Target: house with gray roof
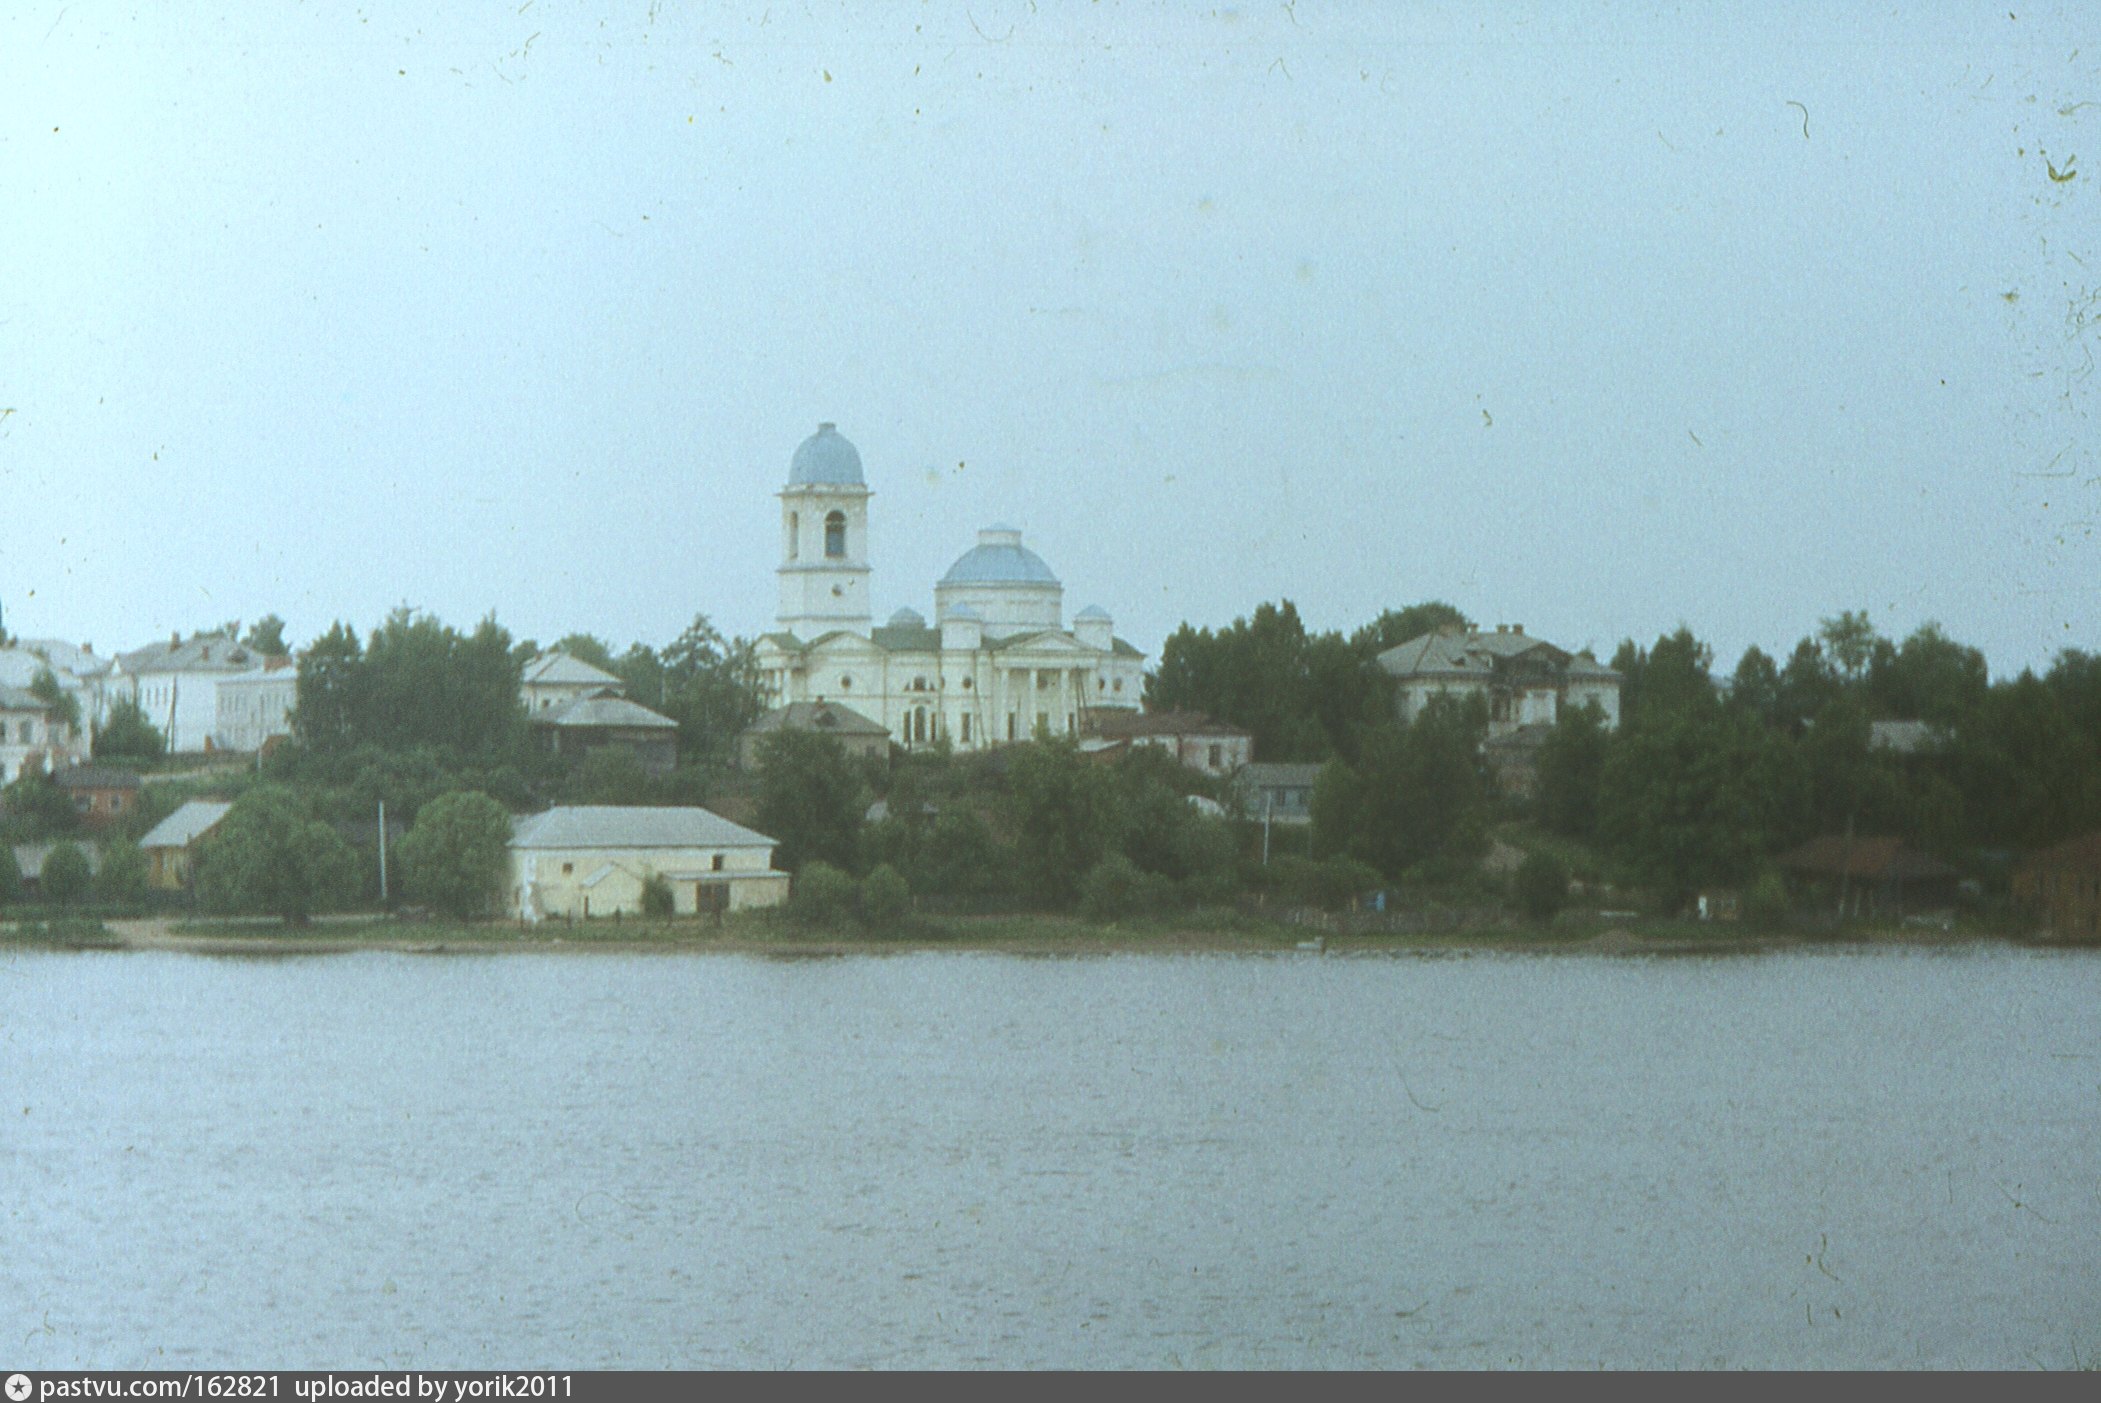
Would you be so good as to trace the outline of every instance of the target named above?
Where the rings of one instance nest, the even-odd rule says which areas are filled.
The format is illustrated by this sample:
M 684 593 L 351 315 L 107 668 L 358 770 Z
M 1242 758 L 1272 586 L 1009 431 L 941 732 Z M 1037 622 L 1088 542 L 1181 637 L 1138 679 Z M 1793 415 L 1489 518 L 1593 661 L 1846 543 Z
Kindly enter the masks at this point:
M 888 729 L 849 707 L 834 702 L 800 702 L 772 709 L 760 716 L 738 736 L 739 765 L 747 770 L 759 768 L 764 740 L 786 731 L 801 731 L 834 737 L 849 756 L 887 760 L 892 740 Z
M 184 641 L 179 636 L 116 656 L 113 682 L 138 705 L 149 723 L 162 732 L 170 753 L 206 753 L 217 749 L 218 684 L 224 678 L 253 672 L 264 667 L 265 655 L 224 634 L 205 634 Z
M 577 920 L 641 914 L 644 887 L 655 878 L 668 885 L 678 915 L 704 915 L 779 905 L 787 899 L 791 879 L 771 866 L 775 840 L 699 807 L 566 806 L 514 819 L 508 904 L 512 915 L 529 923 L 551 918 Z
M 573 763 L 601 747 L 620 746 L 632 751 L 646 773 L 660 778 L 676 769 L 678 754 L 678 723 L 623 696 L 625 684 L 616 676 L 563 652 L 555 651 L 539 655 L 523 670 L 520 693 L 530 725 L 554 754 Z
M 231 802 L 192 800 L 183 804 L 148 832 L 139 842 L 147 861 L 149 885 L 161 890 L 184 890 L 191 884 L 198 847 L 231 810 Z

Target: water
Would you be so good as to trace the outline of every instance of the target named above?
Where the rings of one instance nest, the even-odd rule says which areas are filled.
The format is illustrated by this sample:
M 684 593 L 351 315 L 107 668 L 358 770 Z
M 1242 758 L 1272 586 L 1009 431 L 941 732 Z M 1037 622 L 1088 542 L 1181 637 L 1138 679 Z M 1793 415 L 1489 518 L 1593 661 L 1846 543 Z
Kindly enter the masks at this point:
M 1724 958 L 1110 956 L 1062 960 L 943 953 L 809 961 L 638 955 L 232 959 L 85 952 L 0 954 L 0 1366 L 37 1367 L 1381 1366 L 1800 1365 L 2073 1367 L 2101 1355 L 2101 958 L 1976 948 Z

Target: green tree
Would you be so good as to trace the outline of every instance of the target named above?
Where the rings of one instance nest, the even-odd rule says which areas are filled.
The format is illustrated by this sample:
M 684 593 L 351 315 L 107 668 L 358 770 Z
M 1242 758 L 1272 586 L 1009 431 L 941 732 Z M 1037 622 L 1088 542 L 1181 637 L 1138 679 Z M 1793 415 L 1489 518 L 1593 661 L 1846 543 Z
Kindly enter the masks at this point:
M 84 851 L 74 842 L 60 842 L 45 856 L 40 879 L 42 899 L 56 904 L 70 906 L 89 893 L 93 879 L 91 865 Z
M 294 733 L 304 745 L 325 753 L 347 751 L 361 740 L 367 704 L 362 645 L 354 629 L 338 620 L 300 656 L 297 667 Z
M 283 657 L 289 650 L 284 637 L 285 622 L 272 612 L 251 624 L 241 645 L 257 653 L 273 657 Z
M 6 821 L 0 828 L 0 835 L 12 842 L 33 842 L 76 832 L 81 819 L 70 798 L 45 771 L 25 768 L 21 775 L 0 793 L 5 805 Z
M 795 876 L 790 909 L 798 919 L 806 924 L 823 927 L 838 926 L 852 915 L 856 903 L 857 885 L 848 873 L 824 861 L 812 859 Z
M 755 643 L 747 639 L 726 639 L 704 615 L 697 615 L 685 631 L 657 656 L 631 649 L 619 669 L 635 701 L 655 708 L 678 723 L 680 749 L 687 762 L 717 772 L 732 763 L 738 735 L 763 712 Z M 646 686 L 651 679 L 657 683 L 654 700 Z
M 120 840 L 107 842 L 102 846 L 100 868 L 96 875 L 96 891 L 103 900 L 120 904 L 136 903 L 145 899 L 149 893 L 147 861 L 137 844 Z
M 1878 635 L 1865 611 L 1845 611 L 1820 621 L 1818 637 L 1828 650 L 1845 681 L 1850 684 L 1862 679 L 1873 654 Z
M 0 907 L 19 901 L 22 891 L 22 877 L 11 843 L 0 841 Z
M 1772 724 L 1779 718 L 1780 676 L 1778 668 L 1769 656 L 1756 646 L 1750 646 L 1743 654 L 1732 676 L 1728 697 L 1730 705 L 1746 711 L 1766 724 Z
M 281 786 L 263 784 L 244 793 L 212 833 L 199 855 L 197 885 L 200 896 L 213 909 L 232 912 L 251 911 L 277 915 L 289 924 L 305 924 L 314 911 L 347 898 L 357 885 L 355 854 L 331 826 L 315 817 L 299 795 Z
M 1559 911 L 1567 896 L 1568 873 L 1561 863 L 1549 853 L 1534 851 L 1523 859 L 1513 876 L 1513 892 L 1520 908 L 1535 923 L 1546 923 Z
M 814 859 L 842 868 L 855 866 L 860 829 L 868 801 L 857 769 L 834 737 L 805 731 L 782 731 L 766 737 L 759 746 L 760 771 L 756 819 L 759 828 L 777 841 L 776 863 L 793 873 Z
M 875 866 L 861 884 L 860 909 L 863 919 L 873 928 L 884 930 L 895 928 L 905 917 L 909 910 L 911 895 L 907 879 L 894 867 L 886 863 Z
M 1950 640 L 1937 623 L 1929 622 L 1919 627 L 1897 647 L 1880 641 L 1872 654 L 1866 681 L 1869 702 L 1875 713 L 1885 718 L 1918 719 L 1949 727 L 1982 703 L 1989 689 L 1988 671 L 1983 653 Z
M 55 673 L 49 666 L 43 666 L 36 671 L 28 689 L 33 696 L 45 703 L 47 719 L 60 722 L 77 731 L 81 724 L 81 710 L 77 698 L 64 690 Z
M 655 919 L 668 919 L 675 913 L 676 905 L 675 894 L 668 880 L 660 874 L 652 872 L 647 876 L 642 885 L 640 897 L 642 914 Z
M 120 760 L 149 761 L 159 758 L 165 751 L 165 736 L 149 722 L 136 700 L 126 697 L 112 705 L 102 725 L 94 736 L 92 749 L 95 760 Z
M 631 746 L 607 743 L 592 748 L 575 765 L 563 783 L 563 792 L 569 802 L 581 804 L 629 806 L 649 804 L 655 797 L 654 785 Z
M 1009 765 L 1009 806 L 1022 889 L 1032 902 L 1063 910 L 1077 900 L 1081 878 L 1110 852 L 1121 850 L 1124 832 L 1118 785 L 1112 772 L 1080 755 L 1074 743 L 1063 739 L 1043 739 L 1010 749 Z
M 1260 605 L 1252 615 L 1216 632 L 1184 625 L 1166 640 L 1158 669 L 1147 678 L 1144 700 L 1148 710 L 1197 710 L 1251 731 L 1256 754 L 1273 759 L 1323 759 L 1337 748 L 1338 740 L 1322 722 L 1340 716 L 1353 722 L 1364 713 L 1363 693 L 1374 685 L 1363 657 L 1338 638 L 1323 646 L 1307 634 L 1292 601 Z
M 1579 707 L 1561 707 L 1554 727 L 1541 746 L 1538 761 L 1537 810 L 1541 823 L 1552 831 L 1586 841 L 1596 836 L 1599 790 L 1611 739 L 1602 710 L 1594 700 Z
M 1801 639 L 1780 674 L 1776 696 L 1774 720 L 1794 734 L 1800 735 L 1811 720 L 1838 696 L 1843 684 L 1816 639 Z
M 1444 601 L 1429 601 L 1397 610 L 1384 610 L 1376 620 L 1352 635 L 1351 644 L 1367 657 L 1447 627 L 1463 630 L 1470 630 L 1474 625 L 1458 608 Z
M 1479 752 L 1487 715 L 1479 698 L 1433 697 L 1412 723 L 1386 725 L 1366 736 L 1358 767 L 1329 765 L 1316 783 L 1313 810 L 1314 843 L 1319 853 L 1357 858 L 1389 879 L 1426 864 L 1450 870 L 1475 860 L 1486 847 L 1487 796 L 1480 769 Z
M 484 793 L 456 791 L 439 796 L 423 806 L 400 845 L 407 893 L 413 900 L 457 918 L 484 916 L 500 897 L 508 876 L 512 821 L 502 805 Z

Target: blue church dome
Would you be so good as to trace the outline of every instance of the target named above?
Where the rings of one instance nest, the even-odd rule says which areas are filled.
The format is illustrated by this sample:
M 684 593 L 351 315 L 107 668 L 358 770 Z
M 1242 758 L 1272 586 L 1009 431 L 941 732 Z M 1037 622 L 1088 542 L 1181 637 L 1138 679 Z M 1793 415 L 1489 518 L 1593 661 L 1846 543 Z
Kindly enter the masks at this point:
M 1021 533 L 1010 527 L 997 526 L 980 531 L 980 543 L 958 559 L 940 581 L 941 585 L 1008 584 L 1059 586 L 1059 580 L 1042 559 L 1020 543 Z
M 793 455 L 788 483 L 789 487 L 815 485 L 865 486 L 860 456 L 852 443 L 837 432 L 835 424 L 825 421 L 819 425 L 817 432 L 803 442 Z

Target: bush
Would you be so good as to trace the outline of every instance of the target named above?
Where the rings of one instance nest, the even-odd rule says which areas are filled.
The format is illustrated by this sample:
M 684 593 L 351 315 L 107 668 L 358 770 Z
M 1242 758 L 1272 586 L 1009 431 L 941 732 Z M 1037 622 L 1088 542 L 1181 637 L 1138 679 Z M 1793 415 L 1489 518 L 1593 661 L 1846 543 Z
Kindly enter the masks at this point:
M 89 860 L 79 845 L 63 841 L 53 848 L 44 861 L 41 877 L 42 896 L 46 901 L 62 905 L 71 905 L 88 893 L 93 877 Z
M 1525 857 L 1514 874 L 1513 891 L 1519 907 L 1530 920 L 1540 923 L 1550 921 L 1566 900 L 1569 877 L 1564 865 L 1550 854 L 1536 850 Z
M 98 894 L 105 901 L 121 904 L 142 902 L 148 895 L 148 870 L 143 851 L 134 843 L 113 840 L 103 847 L 101 864 L 95 883 Z
M 411 899 L 457 918 L 485 915 L 504 887 L 509 875 L 511 820 L 499 802 L 479 792 L 453 791 L 424 804 L 399 848 L 406 870 L 405 888 Z
M 1142 874 L 1127 857 L 1117 853 L 1104 858 L 1087 871 L 1080 884 L 1078 904 L 1079 915 L 1090 922 L 1107 923 L 1135 913 L 1139 909 Z
M 668 880 L 660 874 L 652 873 L 644 881 L 641 891 L 641 914 L 654 918 L 668 918 L 674 914 L 676 902 L 673 890 Z
M 893 867 L 886 863 L 876 866 L 862 883 L 860 895 L 860 908 L 863 919 L 874 928 L 891 928 L 901 922 L 909 910 L 911 895 L 907 880 Z
M 839 924 L 852 914 L 856 899 L 856 883 L 848 874 L 826 862 L 814 860 L 805 864 L 795 880 L 790 907 L 796 918 L 809 925 L 826 926 Z
M 1778 873 L 1769 870 L 1761 874 L 1744 893 L 1742 901 L 1742 914 L 1745 921 L 1760 927 L 1771 928 L 1785 925 L 1791 915 L 1785 883 Z

